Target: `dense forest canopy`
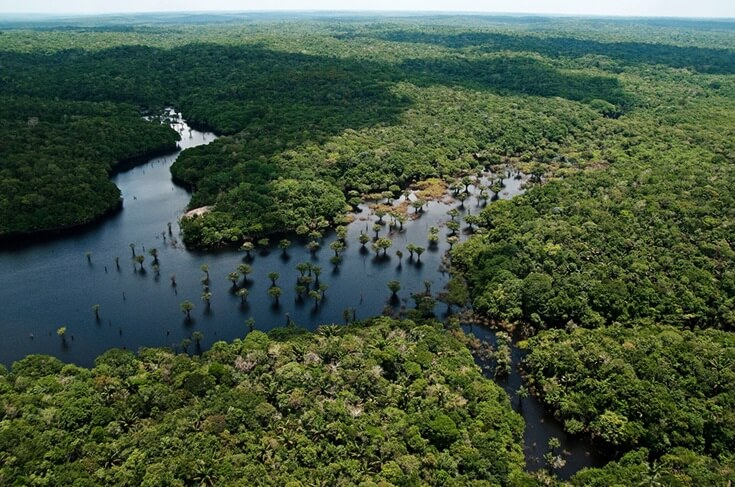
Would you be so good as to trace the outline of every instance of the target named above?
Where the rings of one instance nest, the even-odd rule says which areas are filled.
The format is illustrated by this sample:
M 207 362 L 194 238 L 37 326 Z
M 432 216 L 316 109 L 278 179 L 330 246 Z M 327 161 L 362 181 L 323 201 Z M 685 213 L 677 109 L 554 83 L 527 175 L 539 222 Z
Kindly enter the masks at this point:
M 212 206 L 211 212 L 181 222 L 188 245 L 212 249 L 281 231 L 323 228 L 372 195 L 398 195 L 414 183 L 436 177 L 450 183 L 509 165 L 534 176 L 535 183 L 522 197 L 490 204 L 477 216 L 475 234 L 450 252 L 454 289 L 467 287 L 474 313 L 485 322 L 531 334 L 524 369 L 529 387 L 568 429 L 626 454 L 603 468 L 584 471 L 570 480 L 573 485 L 724 485 L 733 480 L 733 333 L 735 326 L 735 22 L 653 19 L 560 19 L 478 16 L 397 18 L 284 16 L 180 17 L 175 24 L 166 15 L 46 24 L 1 24 L 0 50 L 0 235 L 20 233 L 88 222 L 118 205 L 119 193 L 107 177 L 118 161 L 173 147 L 175 132 L 140 116 L 174 106 L 190 122 L 223 135 L 213 143 L 185 151 L 172 168 L 173 177 L 193 188 L 191 207 Z M 519 421 L 494 386 L 481 380 L 460 342 L 434 328 L 376 321 L 371 329 L 334 331 L 282 340 L 257 333 L 231 345 L 219 344 L 201 359 L 159 351 L 106 354 L 91 371 L 32 356 L 2 375 L 2 425 L 3 479 L 80 479 L 95 472 L 100 483 L 187 483 L 264 476 L 249 460 L 276 462 L 274 484 L 314 474 L 328 483 L 337 476 L 407 485 L 534 482 L 521 473 Z M 402 402 L 383 404 L 431 377 L 421 415 Z M 311 438 L 292 421 L 302 412 L 323 435 Z M 203 450 L 222 460 L 210 472 L 195 460 Z M 324 380 L 327 388 L 309 395 L 304 373 Z M 353 356 L 350 368 L 335 370 L 324 357 Z M 57 440 L 66 445 L 42 461 L 33 455 Z M 377 367 L 383 377 L 370 382 L 358 373 Z M 256 415 L 224 409 L 230 398 Z M 326 444 L 337 433 L 343 442 L 339 455 Z M 360 402 L 363 414 L 351 419 L 342 413 Z M 338 399 L 324 397 L 337 383 L 346 389 Z M 173 439 L 165 448 L 152 440 L 162 433 Z M 339 425 L 323 417 L 339 407 Z M 252 439 L 265 434 L 272 448 Z M 305 364 L 309 352 L 321 360 Z
M 0 415 L 0 484 L 11 485 L 359 485 L 522 485 L 529 477 L 524 473 L 521 443 L 523 423 L 500 388 L 482 376 L 465 344 L 436 326 L 380 319 L 353 327 L 327 326 L 312 334 L 286 329 L 269 335 L 256 331 L 230 344 L 219 342 L 199 358 L 158 349 L 142 350 L 139 356 L 117 349 L 100 356 L 92 370 L 65 364 L 50 357 L 28 356 L 0 375 L 3 411 Z

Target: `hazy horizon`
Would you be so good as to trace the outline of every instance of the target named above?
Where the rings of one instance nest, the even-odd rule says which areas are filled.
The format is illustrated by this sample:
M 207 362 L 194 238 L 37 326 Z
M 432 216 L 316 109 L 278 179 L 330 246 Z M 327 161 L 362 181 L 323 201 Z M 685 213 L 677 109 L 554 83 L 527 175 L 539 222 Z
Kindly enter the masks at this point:
M 563 0 L 552 2 L 543 2 L 535 0 L 518 0 L 513 2 L 494 0 L 485 1 L 475 0 L 423 0 L 354 0 L 347 2 L 335 0 L 319 0 L 311 2 L 300 0 L 273 0 L 265 10 L 261 1 L 213 0 L 206 3 L 206 8 L 202 8 L 202 3 L 192 0 L 162 0 L 155 2 L 139 0 L 129 0 L 122 8 L 120 4 L 94 0 L 83 0 L 74 2 L 73 6 L 48 0 L 27 0 L 22 3 L 0 0 L 0 15 L 7 14 L 31 15 L 36 14 L 59 15 L 80 15 L 206 12 L 250 12 L 254 13 L 277 12 L 330 12 L 399 13 L 490 14 L 641 17 L 721 18 L 726 19 L 735 18 L 735 2 L 727 2 L 720 0 L 705 0 L 695 3 L 681 0 L 665 1 L 661 0 L 649 1 L 623 0 L 590 3 L 582 0 Z

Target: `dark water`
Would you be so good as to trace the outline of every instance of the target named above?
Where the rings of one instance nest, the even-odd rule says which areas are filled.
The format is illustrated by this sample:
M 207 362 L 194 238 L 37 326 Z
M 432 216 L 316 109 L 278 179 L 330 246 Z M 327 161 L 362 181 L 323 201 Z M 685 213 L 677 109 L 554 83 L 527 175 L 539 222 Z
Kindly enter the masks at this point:
M 420 217 L 389 233 L 393 243 L 386 259 L 377 259 L 369 246 L 362 248 L 357 238 L 362 230 L 373 236 L 372 226 L 378 218 L 365 206 L 350 226 L 342 264 L 336 269 L 329 261 L 334 254 L 329 245 L 337 236 L 327 233 L 320 249 L 313 256 L 305 247 L 306 240 L 288 236 L 294 243 L 285 256 L 276 246 L 276 237 L 267 251 L 254 250 L 252 260 L 246 260 L 244 253 L 233 250 L 210 253 L 188 251 L 181 243 L 177 222 L 187 205 L 191 194 L 172 182 L 169 168 L 178 155 L 178 151 L 115 175 L 113 181 L 122 190 L 124 209 L 99 224 L 62 235 L 0 246 L 0 332 L 2 336 L 0 363 L 7 365 L 31 353 L 49 354 L 82 366 L 91 366 L 95 357 L 109 348 L 177 347 L 196 331 L 202 333 L 202 349 L 219 340 L 230 340 L 247 334 L 246 319 L 254 317 L 256 329 L 267 330 L 286 324 L 287 314 L 295 324 L 311 329 L 323 323 L 344 323 L 343 310 L 351 307 L 358 319 L 378 315 L 388 306 L 396 313 L 414 306 L 410 294 L 424 290 L 427 279 L 434 294 L 442 290 L 449 278 L 440 265 L 447 248 L 447 210 L 457 207 L 464 213 L 478 213 L 485 204 L 472 197 L 461 206 L 455 201 L 430 202 Z M 566 466 L 559 473 L 563 476 L 580 468 L 600 463 L 583 442 L 567 437 L 553 418 L 549 418 L 536 400 L 524 399 L 521 404 L 526 421 L 526 447 L 530 468 L 540 468 L 549 436 L 559 437 L 568 453 Z M 296 299 L 296 263 L 309 262 L 322 267 L 320 281 L 330 286 L 318 308 L 311 299 Z M 243 306 L 226 276 L 244 261 L 252 266 L 247 304 Z M 191 130 L 181 119 L 172 125 L 181 133 L 181 150 L 215 140 L 214 134 Z M 507 199 L 521 193 L 524 179 L 510 173 L 503 174 L 505 187 L 497 197 Z M 266 292 L 271 285 L 268 272 L 279 272 L 278 284 L 283 290 L 277 307 Z M 209 265 L 211 306 L 208 310 L 202 299 L 202 264 Z M 518 407 L 517 391 L 521 379 L 515 372 L 504 385 Z M 428 248 L 419 261 L 410 259 L 406 247 L 409 242 Z M 400 280 L 399 303 L 392 303 L 387 284 L 391 280 Z M 432 249 L 427 243 L 430 226 L 440 226 L 440 242 Z M 186 320 L 179 306 L 185 299 L 195 303 L 191 321 Z M 137 254 L 145 254 L 144 273 L 137 270 L 132 258 L 131 242 Z M 160 276 L 153 269 L 150 248 L 159 250 Z M 481 338 L 492 338 L 487 333 L 476 327 L 472 331 Z M 55 331 L 64 325 L 67 329 L 65 341 Z M 436 313 L 444 312 L 445 305 L 437 304 Z M 175 274 L 177 287 L 171 285 L 170 276 Z M 395 252 L 402 249 L 404 257 L 399 260 Z M 92 308 L 99 304 L 99 320 Z M 172 223 L 172 235 L 168 234 L 168 222 Z M 387 224 L 379 235 L 387 235 Z
M 555 450 L 565 461 L 564 466 L 553 471 L 562 480 L 568 480 L 573 474 L 586 467 L 601 467 L 611 460 L 591 445 L 589 441 L 582 437 L 569 435 L 564 431 L 561 423 L 555 419 L 551 413 L 546 410 L 538 399 L 532 396 L 520 398 L 518 391 L 522 384 L 522 379 L 518 367 L 524 353 L 513 344 L 511 348 L 512 366 L 511 373 L 505 378 L 497 380 L 494 376 L 494 364 L 483 359 L 477 360 L 486 376 L 496 381 L 510 396 L 513 408 L 522 415 L 525 421 L 524 445 L 527 467 L 531 472 L 547 467 L 544 456 L 548 451 L 548 440 L 553 437 L 560 439 L 561 447 Z M 485 327 L 476 325 L 463 325 L 465 333 L 471 333 L 479 339 L 495 346 L 497 342 L 495 332 Z
M 393 246 L 387 259 L 376 259 L 368 243 L 366 251 L 358 242 L 359 232 L 367 229 L 372 238 L 375 218 L 366 207 L 350 226 L 343 262 L 336 270 L 330 263 L 329 243 L 337 237 L 327 234 L 321 248 L 313 257 L 296 235 L 288 237 L 295 243 L 284 257 L 273 241 L 269 252 L 254 251 L 247 306 L 242 306 L 226 276 L 243 262 L 244 253 L 233 250 L 214 253 L 188 252 L 181 243 L 177 222 L 191 196 L 172 182 L 169 170 L 178 153 L 158 158 L 113 177 L 122 192 L 125 206 L 121 212 L 90 228 L 60 236 L 0 247 L 0 330 L 3 338 L 0 350 L 0 362 L 7 365 L 30 353 L 49 354 L 79 365 L 91 365 L 95 357 L 109 348 L 120 347 L 136 350 L 141 347 L 176 346 L 197 331 L 203 335 L 203 349 L 218 340 L 229 340 L 247 334 L 246 319 L 255 318 L 255 329 L 267 330 L 285 324 L 287 312 L 295 324 L 312 329 L 323 323 L 342 323 L 345 308 L 354 308 L 357 319 L 381 314 L 391 296 L 386 283 L 393 279 L 401 281 L 400 300 L 394 311 L 415 305 L 409 294 L 423 290 L 427 279 L 434 293 L 441 291 L 449 276 L 440 270 L 441 258 L 447 249 L 445 221 L 449 220 L 446 211 L 459 203 L 431 202 L 420 218 L 406 223 L 403 231 L 392 231 Z M 330 286 L 318 308 L 311 299 L 296 300 L 296 263 L 309 262 L 322 267 L 321 281 Z M 427 233 L 431 225 L 441 226 L 439 245 L 421 256 L 421 264 L 410 260 L 405 247 L 409 241 L 428 248 Z M 181 149 L 212 142 L 215 135 L 192 130 L 181 120 L 173 126 L 182 133 Z M 209 265 L 211 309 L 202 301 L 201 264 Z M 280 306 L 276 306 L 266 292 L 271 285 L 268 272 L 279 272 Z M 509 177 L 500 198 L 509 198 L 521 191 L 521 180 Z M 179 305 L 186 299 L 195 304 L 191 322 L 186 321 Z M 145 255 L 144 272 L 136 271 L 130 244 L 135 244 L 135 253 Z M 159 251 L 160 275 L 155 275 L 148 250 L 155 247 Z M 481 204 L 475 198 L 465 202 L 466 211 L 479 212 Z M 57 328 L 67 326 L 65 341 L 56 335 Z M 176 275 L 177 288 L 172 287 L 169 276 Z M 405 253 L 400 262 L 395 253 L 398 248 Z M 99 321 L 91 307 L 99 304 Z M 167 223 L 172 222 L 173 236 L 168 235 Z M 437 304 L 438 313 L 446 307 Z

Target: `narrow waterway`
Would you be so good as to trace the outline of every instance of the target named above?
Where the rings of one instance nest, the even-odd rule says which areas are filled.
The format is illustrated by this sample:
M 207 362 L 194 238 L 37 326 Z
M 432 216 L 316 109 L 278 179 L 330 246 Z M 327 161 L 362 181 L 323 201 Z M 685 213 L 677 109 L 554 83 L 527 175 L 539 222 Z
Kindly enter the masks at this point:
M 532 396 L 518 394 L 523 382 L 519 368 L 524 353 L 512 342 L 511 349 L 511 372 L 507 377 L 495 378 L 495 362 L 483 356 L 477 356 L 476 361 L 487 377 L 492 379 L 508 393 L 514 410 L 522 415 L 526 424 L 524 436 L 524 448 L 528 471 L 549 468 L 544 456 L 549 450 L 548 446 L 550 438 L 557 438 L 561 446 L 553 451 L 563 460 L 563 467 L 551 469 L 561 480 L 566 480 L 583 468 L 604 466 L 611 458 L 604 455 L 591 444 L 589 440 L 580 436 L 569 435 L 564 431 L 563 426 L 543 405 L 538 399 Z M 469 325 L 463 325 L 463 330 L 495 348 L 497 345 L 496 332 L 481 325 Z
M 376 258 L 368 243 L 364 249 L 357 240 L 362 230 L 374 236 L 372 229 L 377 218 L 365 206 L 350 225 L 342 263 L 336 268 L 329 261 L 334 254 L 328 246 L 337 236 L 327 233 L 320 249 L 312 254 L 305 247 L 306 241 L 289 235 L 294 244 L 285 255 L 277 246 L 276 236 L 268 249 L 255 250 L 252 261 L 236 250 L 205 253 L 187 250 L 182 244 L 177 222 L 187 206 L 191 194 L 173 182 L 169 170 L 180 150 L 115 175 L 113 180 L 124 196 L 123 210 L 95 225 L 57 236 L 6 244 L 0 248 L 0 302 L 4 303 L 0 320 L 3 345 L 0 349 L 0 362 L 7 365 L 30 353 L 50 354 L 80 365 L 91 365 L 95 357 L 109 348 L 118 347 L 136 350 L 141 347 L 165 346 L 178 347 L 196 331 L 202 334 L 201 347 L 206 348 L 218 340 L 230 340 L 247 334 L 246 320 L 253 317 L 256 329 L 267 330 L 286 324 L 287 316 L 297 325 L 312 329 L 323 323 L 343 323 L 347 307 L 357 319 L 380 315 L 389 304 L 393 313 L 415 306 L 410 294 L 423 291 L 428 281 L 433 294 L 441 291 L 449 278 L 440 265 L 447 248 L 447 210 L 460 205 L 450 200 L 429 202 L 418 218 L 389 231 L 393 243 L 386 258 Z M 296 294 L 297 264 L 305 261 L 322 268 L 319 280 L 329 286 L 319 306 L 310 298 L 299 299 Z M 211 143 L 216 135 L 191 129 L 182 119 L 175 117 L 174 128 L 181 134 L 180 149 Z M 253 267 L 247 285 L 249 296 L 243 304 L 226 277 L 245 261 Z M 522 179 L 504 174 L 506 186 L 498 197 L 509 198 L 521 192 Z M 209 266 L 211 302 L 209 309 L 202 300 L 202 264 Z M 268 294 L 271 271 L 280 274 L 277 283 L 282 290 L 278 306 Z M 461 213 L 478 212 L 485 203 L 473 197 L 464 203 Z M 391 304 L 387 282 L 400 280 L 399 302 Z M 408 257 L 407 243 L 419 244 L 427 249 L 420 259 Z M 440 238 L 437 246 L 428 246 L 429 227 L 440 226 Z M 187 321 L 179 305 L 187 299 L 196 305 Z M 133 253 L 145 255 L 144 271 L 136 270 Z M 154 271 L 149 250 L 157 248 L 160 272 Z M 59 327 L 67 327 L 64 341 L 56 334 Z M 379 236 L 389 235 L 386 224 Z M 405 253 L 402 259 L 397 258 L 397 249 Z M 99 305 L 97 317 L 92 307 Z M 170 283 L 175 274 L 176 287 Z M 446 307 L 437 305 L 438 313 Z
M 478 213 L 488 202 L 478 199 L 478 189 L 470 186 L 471 197 L 461 204 L 450 197 L 430 202 L 401 228 L 384 225 L 379 236 L 389 236 L 393 242 L 386 258 L 377 258 L 369 243 L 364 247 L 358 242 L 361 231 L 374 237 L 373 226 L 378 218 L 364 205 L 348 227 L 347 244 L 339 267 L 329 262 L 334 253 L 328 246 L 337 236 L 327 233 L 319 250 L 313 253 L 306 248 L 306 240 L 290 235 L 293 245 L 286 253 L 277 248 L 277 237 L 268 248 L 254 250 L 251 260 L 235 249 L 208 253 L 187 250 L 182 244 L 177 222 L 189 202 L 190 194 L 171 180 L 170 168 L 182 150 L 214 141 L 215 134 L 193 130 L 175 113 L 172 125 L 181 135 L 178 151 L 113 175 L 113 181 L 122 191 L 124 209 L 97 224 L 58 235 L 4 244 L 0 249 L 0 332 L 3 336 L 0 363 L 7 365 L 29 354 L 51 354 L 65 361 L 89 366 L 100 353 L 115 347 L 137 350 L 142 347 L 166 346 L 178 349 L 197 332 L 203 336 L 201 346 L 204 350 L 217 340 L 230 340 L 248 333 L 247 320 L 253 318 L 255 328 L 266 331 L 290 322 L 311 329 L 323 323 L 344 323 L 345 310 L 358 319 L 389 312 L 398 315 L 415 305 L 410 295 L 425 291 L 427 284 L 435 295 L 443 289 L 449 277 L 443 269 L 442 258 L 448 249 L 448 209 L 457 208 L 461 216 Z M 543 468 L 548 438 L 559 437 L 567 464 L 557 472 L 564 479 L 581 468 L 603 463 L 581 439 L 569 438 L 534 398 L 518 399 L 520 378 L 516 369 L 502 385 L 526 420 L 526 452 L 529 469 Z M 307 262 L 321 269 L 319 280 L 329 286 L 318 305 L 308 297 L 300 298 L 296 294 L 297 264 Z M 493 198 L 509 199 L 523 192 L 524 177 L 503 168 L 499 174 L 485 174 L 483 185 L 502 177 L 504 187 Z M 244 261 L 253 267 L 246 286 L 249 294 L 244 304 L 227 277 Z M 211 304 L 208 308 L 202 300 L 202 264 L 209 267 Z M 277 305 L 268 294 L 271 272 L 278 273 L 277 285 L 283 290 Z M 418 260 L 405 249 L 409 242 L 427 248 Z M 476 326 L 471 331 L 481 339 L 494 341 L 494 334 Z M 180 306 L 186 299 L 195 304 L 190 320 L 185 318 Z M 396 303 L 387 284 L 391 279 L 401 282 Z M 438 244 L 428 245 L 430 227 L 440 228 Z M 150 249 L 158 250 L 159 272 L 154 271 Z M 133 254 L 146 256 L 142 272 L 133 261 Z M 65 340 L 57 335 L 59 327 L 66 327 Z M 460 239 L 471 234 L 463 223 Z M 439 303 L 434 310 L 440 315 L 447 307 Z M 520 351 L 513 349 L 514 362 L 518 363 Z

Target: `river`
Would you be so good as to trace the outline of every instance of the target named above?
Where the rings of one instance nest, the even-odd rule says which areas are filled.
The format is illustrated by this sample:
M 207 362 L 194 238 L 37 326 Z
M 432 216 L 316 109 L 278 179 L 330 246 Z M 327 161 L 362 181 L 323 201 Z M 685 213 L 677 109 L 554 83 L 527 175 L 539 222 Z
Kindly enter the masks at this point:
M 375 217 L 365 206 L 350 225 L 343 263 L 336 269 L 329 263 L 333 253 L 328 246 L 337 236 L 328 233 L 319 251 L 312 256 L 297 236 L 288 237 L 295 242 L 285 257 L 273 242 L 268 252 L 254 251 L 247 304 L 243 307 L 226 276 L 243 262 L 244 253 L 233 250 L 206 253 L 188 250 L 182 245 L 177 222 L 189 202 L 190 194 L 171 180 L 170 167 L 181 150 L 113 175 L 113 182 L 122 190 L 123 210 L 96 224 L 60 235 L 4 244 L 0 249 L 0 302 L 4 303 L 0 320 L 3 345 L 0 349 L 0 362 L 7 365 L 30 353 L 52 354 L 66 361 L 89 367 L 96 356 L 110 348 L 118 347 L 136 350 L 141 347 L 177 346 L 196 330 L 203 335 L 203 349 L 218 340 L 231 340 L 247 333 L 246 320 L 254 317 L 256 329 L 267 330 L 286 324 L 286 313 L 296 325 L 312 329 L 322 323 L 342 323 L 345 308 L 353 308 L 358 319 L 381 314 L 391 296 L 386 284 L 391 280 L 401 281 L 398 310 L 414 305 L 410 295 L 424 289 L 424 281 L 431 281 L 432 292 L 441 292 L 449 276 L 440 270 L 442 257 L 448 248 L 444 224 L 449 218 L 445 212 L 458 203 L 430 201 L 419 219 L 407 222 L 402 231 L 391 231 L 392 246 L 388 259 L 376 259 L 373 252 L 358 243 L 359 232 L 367 230 L 371 236 Z M 307 262 L 323 267 L 320 281 L 329 285 L 322 303 L 316 309 L 311 299 L 295 299 L 296 263 Z M 215 141 L 215 134 L 193 130 L 180 118 L 172 125 L 181 135 L 180 150 Z M 201 264 L 209 265 L 211 306 L 208 310 L 202 300 Z M 267 276 L 271 272 L 279 272 L 280 306 L 275 306 L 267 291 L 271 284 Z M 520 179 L 508 177 L 500 198 L 509 198 L 522 192 Z M 410 242 L 427 247 L 419 262 L 409 260 L 405 246 Z M 438 245 L 430 250 L 426 236 L 431 225 L 442 226 Z M 145 254 L 144 272 L 136 271 L 130 244 L 134 244 L 136 254 Z M 179 306 L 186 299 L 196 305 L 187 321 Z M 465 202 L 465 211 L 478 212 L 483 203 L 473 198 Z M 152 270 L 151 248 L 158 249 L 160 276 Z M 67 338 L 62 341 L 55 331 L 65 325 Z M 406 255 L 399 261 L 395 253 L 399 248 Z M 177 287 L 171 285 L 170 276 L 175 274 Z M 172 236 L 167 232 L 167 222 L 172 222 Z M 98 320 L 92 306 L 99 305 Z M 446 307 L 437 305 L 438 313 Z
M 423 291 L 428 280 L 434 293 L 442 291 L 449 278 L 442 268 L 442 257 L 449 248 L 446 238 L 449 208 L 459 208 L 461 214 L 478 213 L 486 203 L 473 196 L 461 206 L 450 199 L 429 202 L 420 216 L 389 232 L 393 243 L 386 259 L 376 259 L 368 244 L 364 249 L 357 240 L 361 231 L 371 232 L 377 217 L 364 205 L 350 225 L 342 263 L 336 269 L 330 262 L 333 253 L 328 244 L 336 239 L 334 233 L 326 234 L 320 250 L 312 254 L 305 247 L 306 241 L 291 235 L 294 244 L 285 255 L 273 242 L 268 250 L 254 250 L 252 260 L 246 260 L 244 253 L 233 250 L 206 253 L 186 249 L 182 244 L 177 221 L 186 209 L 191 193 L 172 182 L 170 167 L 182 150 L 214 141 L 215 134 L 194 130 L 176 115 L 172 126 L 182 135 L 177 151 L 115 174 L 112 179 L 122 192 L 123 210 L 99 222 L 78 230 L 3 244 L 0 248 L 0 331 L 3 337 L 0 363 L 7 365 L 29 354 L 42 353 L 84 366 L 92 366 L 96 356 L 113 347 L 136 350 L 142 347 L 167 346 L 180 349 L 180 344 L 195 332 L 202 333 L 201 347 L 205 349 L 218 340 L 228 341 L 247 334 L 246 320 L 253 317 L 256 329 L 266 331 L 290 321 L 311 330 L 324 323 L 343 323 L 345 309 L 351 308 L 358 319 L 381 314 L 387 306 L 394 314 L 413 306 L 412 293 Z M 601 463 L 580 441 L 566 437 L 558 423 L 546 414 L 535 398 L 523 399 L 522 411 L 526 420 L 526 453 L 530 468 L 540 468 L 549 436 L 559 437 L 568 453 L 566 466 L 558 473 L 565 477 L 582 467 Z M 317 308 L 312 300 L 296 298 L 297 263 L 306 262 L 322 267 L 320 281 L 328 285 L 324 299 Z M 227 275 L 246 261 L 252 266 L 246 305 L 234 293 Z M 495 197 L 507 199 L 522 193 L 525 179 L 502 168 L 505 188 Z M 211 305 L 208 309 L 202 300 L 202 264 L 209 266 Z M 277 307 L 268 294 L 270 272 L 277 272 L 282 293 Z M 515 371 L 504 385 L 518 410 L 517 389 L 521 380 Z M 405 245 L 412 243 L 428 248 L 419 261 L 410 259 Z M 400 281 L 399 303 L 392 303 L 387 283 L 392 280 Z M 430 226 L 440 226 L 439 244 L 430 248 L 427 238 Z M 137 270 L 130 244 L 145 257 L 144 272 Z M 195 304 L 190 320 L 186 319 L 179 305 L 186 299 Z M 154 272 L 149 249 L 157 248 L 160 274 Z M 490 332 L 473 330 L 481 339 L 492 339 Z M 61 326 L 67 327 L 64 341 L 56 333 Z M 441 314 L 447 307 L 438 303 L 436 313 Z M 176 287 L 172 286 L 170 276 L 176 275 Z M 403 259 L 398 258 L 395 250 L 403 250 Z M 388 234 L 386 225 L 380 235 Z

